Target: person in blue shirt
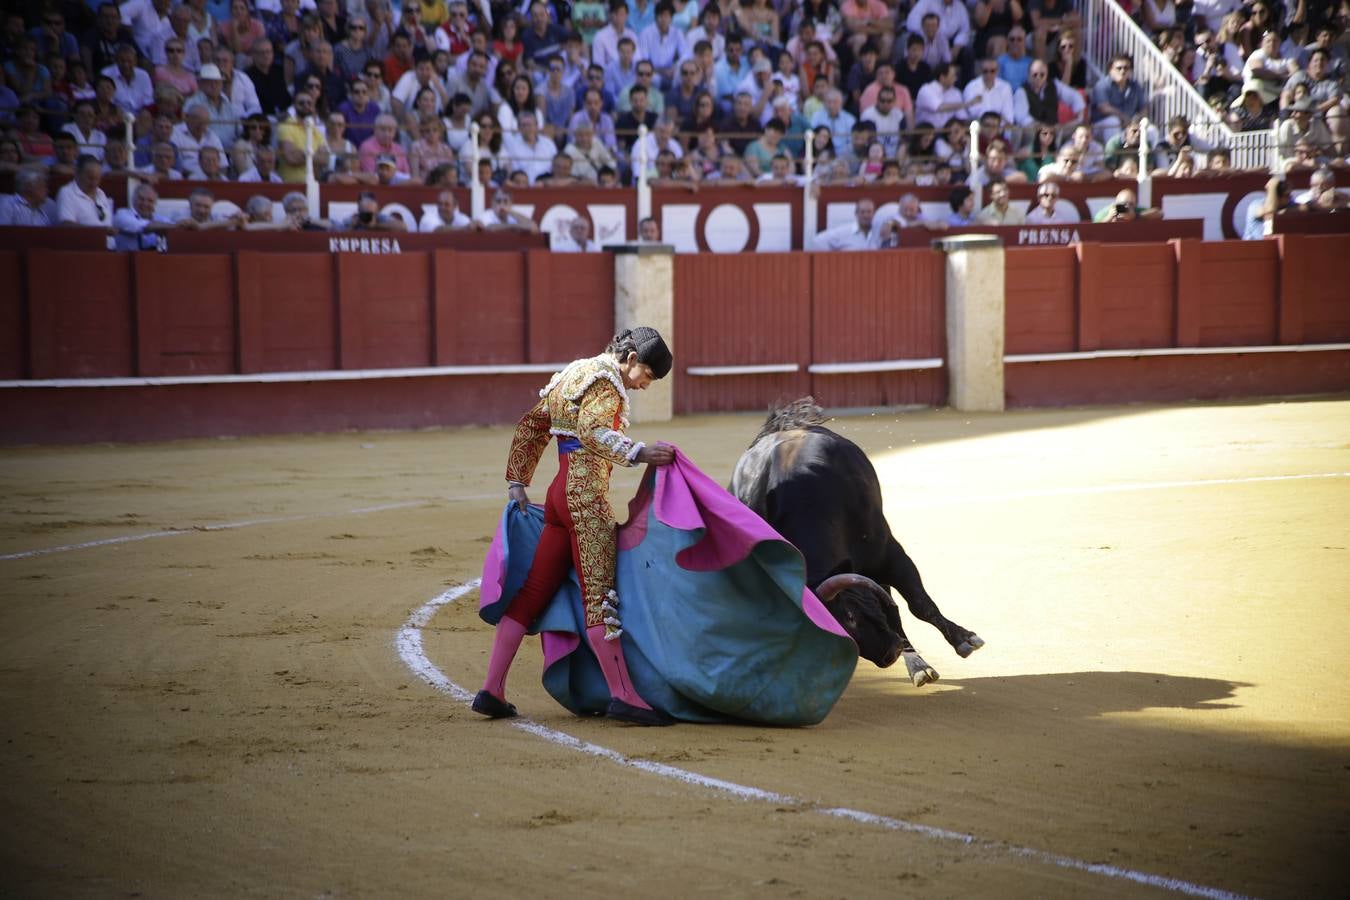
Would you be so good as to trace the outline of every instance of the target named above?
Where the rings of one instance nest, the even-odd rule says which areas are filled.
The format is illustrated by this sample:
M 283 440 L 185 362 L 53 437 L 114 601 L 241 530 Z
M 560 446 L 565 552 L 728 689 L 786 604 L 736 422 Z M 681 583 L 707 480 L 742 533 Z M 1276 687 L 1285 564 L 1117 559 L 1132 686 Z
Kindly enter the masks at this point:
M 632 29 L 638 36 L 647 27 L 655 23 L 656 15 L 656 0 L 626 0 L 629 11 L 628 27 Z
M 998 77 L 1009 84 L 1014 93 L 1026 82 L 1033 59 L 1027 52 L 1027 34 L 1021 26 L 1014 26 L 1007 35 L 1008 51 L 998 57 Z
M 717 62 L 714 67 L 714 75 L 718 102 L 726 112 L 730 112 L 733 99 L 739 85 L 750 73 L 750 66 L 743 57 L 743 42 L 740 34 L 731 34 L 726 37 L 723 59 Z
M 811 120 L 812 127 L 825 126 L 829 128 L 833 136 L 833 148 L 836 156 L 845 156 L 850 150 L 852 129 L 857 119 L 843 107 L 843 95 L 841 91 L 832 88 L 826 93 L 825 106 L 814 114 Z
M 949 197 L 949 202 L 952 212 L 948 218 L 948 224 L 953 227 L 963 227 L 977 224 L 974 218 L 975 210 L 975 200 L 973 192 L 970 188 L 964 185 L 960 185 L 953 188 Z
M 546 73 L 548 61 L 563 54 L 563 44 L 568 32 L 551 21 L 548 6 L 541 0 L 535 0 L 530 7 L 530 26 L 520 35 L 525 50 L 520 60 L 533 72 Z

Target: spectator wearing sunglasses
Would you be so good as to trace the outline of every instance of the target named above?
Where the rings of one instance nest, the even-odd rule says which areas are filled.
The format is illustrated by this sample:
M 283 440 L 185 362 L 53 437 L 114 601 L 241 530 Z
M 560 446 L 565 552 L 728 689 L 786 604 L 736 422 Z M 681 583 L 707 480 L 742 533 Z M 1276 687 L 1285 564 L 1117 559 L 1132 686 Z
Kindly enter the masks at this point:
M 74 179 L 59 190 L 57 196 L 57 217 L 59 224 L 107 228 L 111 227 L 112 204 L 106 193 L 100 187 L 103 171 L 102 163 L 93 155 L 83 154 L 76 160 Z

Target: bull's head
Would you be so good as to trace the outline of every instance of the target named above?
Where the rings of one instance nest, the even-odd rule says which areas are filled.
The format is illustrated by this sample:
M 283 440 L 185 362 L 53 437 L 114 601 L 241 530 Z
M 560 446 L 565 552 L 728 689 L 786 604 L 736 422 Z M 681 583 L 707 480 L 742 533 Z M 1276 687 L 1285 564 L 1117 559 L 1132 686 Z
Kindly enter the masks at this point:
M 858 646 L 860 656 L 883 668 L 890 666 L 900 658 L 904 641 L 900 627 L 899 612 L 887 589 L 862 575 L 847 573 L 832 576 L 820 584 L 815 590 L 816 595 Z

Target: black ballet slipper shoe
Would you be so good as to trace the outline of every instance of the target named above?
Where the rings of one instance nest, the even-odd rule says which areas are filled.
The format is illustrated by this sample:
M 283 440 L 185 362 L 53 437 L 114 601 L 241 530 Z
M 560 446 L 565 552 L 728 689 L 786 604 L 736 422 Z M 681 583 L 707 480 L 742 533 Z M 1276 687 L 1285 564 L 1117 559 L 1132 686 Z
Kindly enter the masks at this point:
M 496 719 L 514 717 L 518 715 L 516 707 L 512 704 L 498 698 L 485 690 L 481 690 L 474 698 L 471 707 L 474 712 Z
M 606 711 L 606 716 L 632 724 L 647 726 L 668 726 L 676 723 L 675 719 L 662 711 L 637 707 L 617 699 L 611 699 Z

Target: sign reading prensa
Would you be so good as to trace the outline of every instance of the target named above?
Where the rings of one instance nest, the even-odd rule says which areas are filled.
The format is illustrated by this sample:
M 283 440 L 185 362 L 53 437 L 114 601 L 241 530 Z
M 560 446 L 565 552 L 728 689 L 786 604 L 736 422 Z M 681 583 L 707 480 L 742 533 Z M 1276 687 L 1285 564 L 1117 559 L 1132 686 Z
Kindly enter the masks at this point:
M 1032 246 L 1041 245 L 1064 245 L 1081 243 L 1080 231 L 1076 228 L 1032 227 L 1021 227 L 1017 231 L 1015 244 Z

